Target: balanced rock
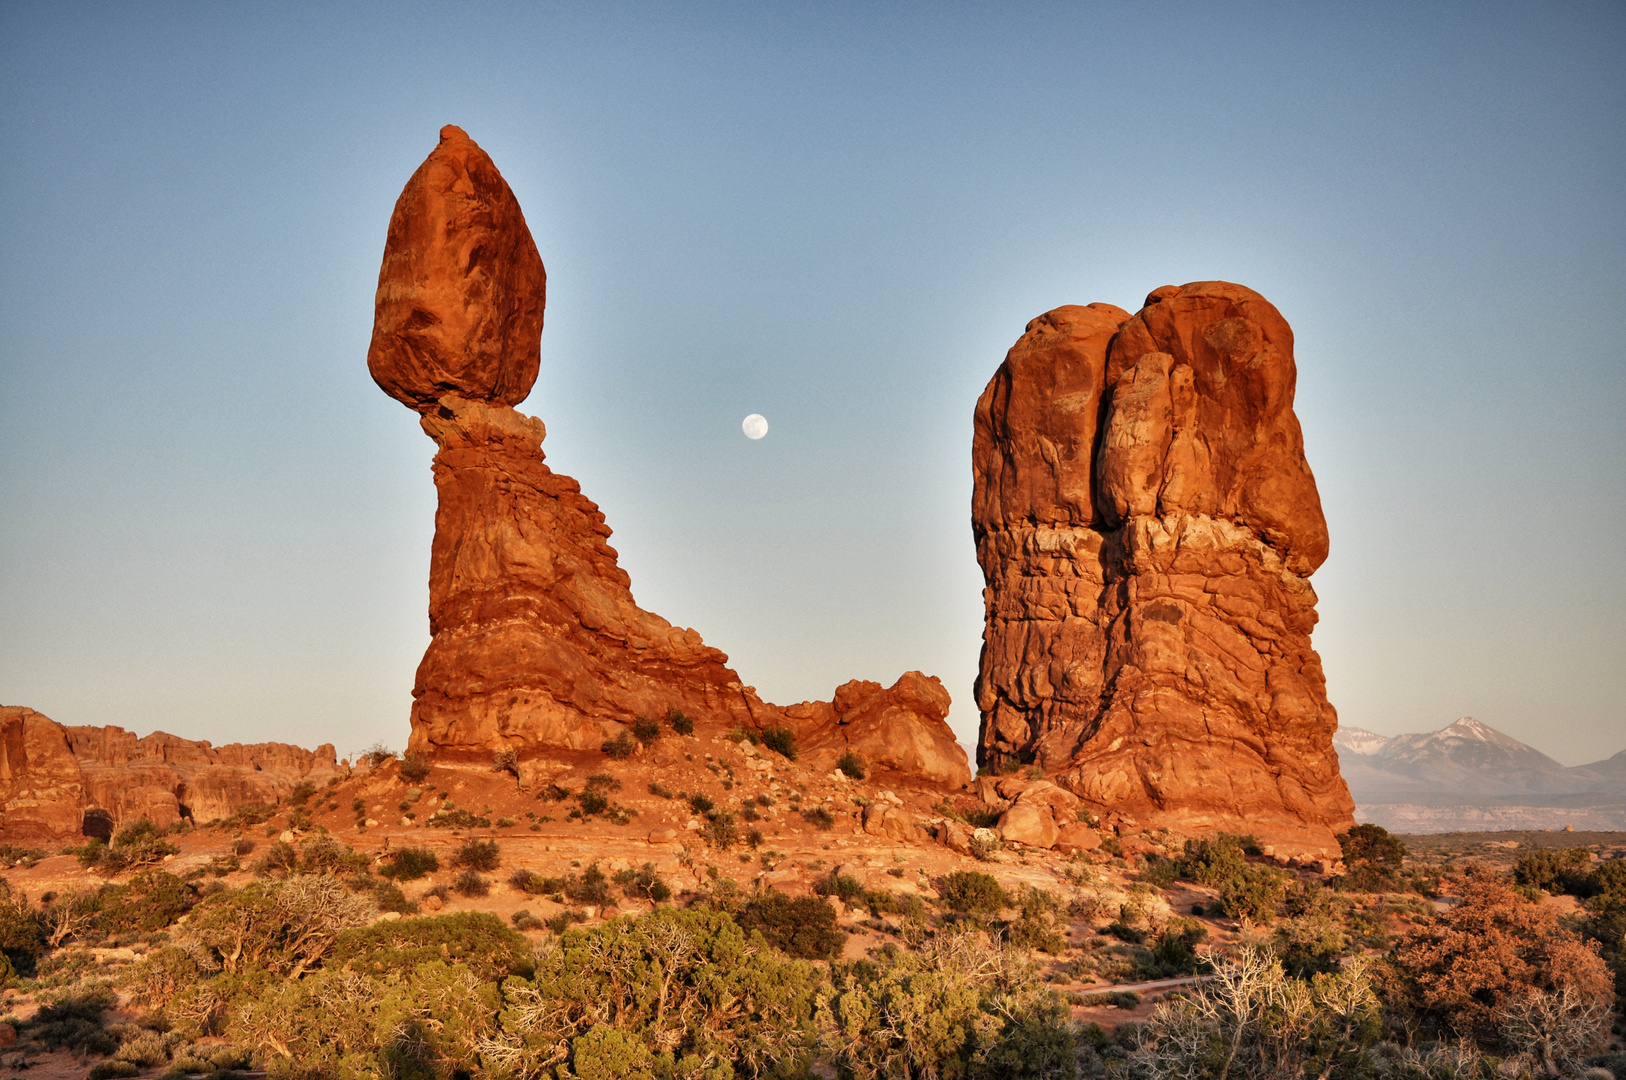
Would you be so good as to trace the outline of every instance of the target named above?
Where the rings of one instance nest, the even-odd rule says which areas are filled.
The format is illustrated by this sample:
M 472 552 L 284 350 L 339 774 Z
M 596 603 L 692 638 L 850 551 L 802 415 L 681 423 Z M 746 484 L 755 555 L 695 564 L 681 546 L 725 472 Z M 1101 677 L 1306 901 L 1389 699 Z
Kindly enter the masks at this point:
M 1293 406 L 1296 375 L 1291 328 L 1258 293 L 1228 282 L 1204 282 L 1156 289 L 1136 316 L 1105 304 L 1056 309 L 1031 322 L 979 400 L 975 416 L 973 526 L 987 585 L 985 641 L 977 684 L 981 765 L 1036 763 L 1089 806 L 1189 834 L 1220 827 L 1249 832 L 1297 854 L 1335 854 L 1335 833 L 1353 825 L 1353 807 L 1330 742 L 1337 721 L 1309 635 L 1316 618 L 1309 576 L 1326 558 L 1329 538 Z
M 487 154 L 457 126 L 442 128 L 439 144 L 408 181 L 392 213 L 375 301 L 375 324 L 367 362 L 374 380 L 391 396 L 419 411 L 430 411 L 445 394 L 511 406 L 526 398 L 538 374 L 547 275 L 515 196 Z
M 603 515 L 574 480 L 551 471 L 542 452 L 545 424 L 514 409 L 537 377 L 546 275 L 519 206 L 489 158 L 458 128 L 446 127 L 440 144 L 408 182 L 391 220 L 380 277 L 369 368 L 384 391 L 420 413 L 421 428 L 438 444 L 433 469 L 439 498 L 429 580 L 431 642 L 419 666 L 413 693 L 411 752 L 473 760 L 506 748 L 532 758 L 547 749 L 594 750 L 641 718 L 660 719 L 672 713 L 757 730 L 787 726 L 816 761 L 854 749 L 882 765 L 955 786 L 969 779 L 969 765 L 946 723 L 949 698 L 938 681 L 910 672 L 891 688 L 848 693 L 839 710 L 824 701 L 783 709 L 763 701 L 694 630 L 677 627 L 636 604 Z

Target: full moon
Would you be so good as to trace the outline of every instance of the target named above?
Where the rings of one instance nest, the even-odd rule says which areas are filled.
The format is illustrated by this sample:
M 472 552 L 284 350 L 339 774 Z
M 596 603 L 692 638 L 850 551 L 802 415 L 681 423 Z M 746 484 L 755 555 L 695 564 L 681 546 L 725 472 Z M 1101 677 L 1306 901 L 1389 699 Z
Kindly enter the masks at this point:
M 744 418 L 741 426 L 745 435 L 752 440 L 759 440 L 767 434 L 769 429 L 768 421 L 762 415 L 753 413 Z

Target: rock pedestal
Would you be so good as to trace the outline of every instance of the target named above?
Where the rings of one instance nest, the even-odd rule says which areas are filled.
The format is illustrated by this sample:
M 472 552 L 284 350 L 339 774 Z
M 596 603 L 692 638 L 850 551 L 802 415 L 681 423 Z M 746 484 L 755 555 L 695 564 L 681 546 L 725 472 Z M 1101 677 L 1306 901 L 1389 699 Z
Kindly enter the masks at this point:
M 546 275 L 518 203 L 488 156 L 460 129 L 451 126 L 401 194 L 391 220 L 379 280 L 369 367 L 380 388 L 420 414 L 422 429 L 437 443 L 434 476 L 439 498 L 429 580 L 431 642 L 417 671 L 409 749 L 426 755 L 489 760 L 494 751 L 513 748 L 524 758 L 557 749 L 593 750 L 640 718 L 660 719 L 676 709 L 699 721 L 751 728 L 788 727 L 816 761 L 855 749 L 882 766 L 955 787 L 969 779 L 969 766 L 946 724 L 949 697 L 938 681 L 910 672 L 888 691 L 875 684 L 848 684 L 844 709 L 816 701 L 785 709 L 763 702 L 694 630 L 679 628 L 636 605 L 603 515 L 574 482 L 545 465 L 543 422 L 515 411 L 538 376 Z
M 977 692 L 982 718 L 977 760 L 996 769 L 1034 762 L 1093 810 L 1191 834 L 1219 828 L 1248 832 L 1294 853 L 1336 854 L 1335 833 L 1351 826 L 1353 807 L 1330 742 L 1337 721 L 1309 635 L 1316 619 L 1309 577 L 1327 556 L 1328 535 L 1292 405 L 1296 373 L 1291 329 L 1275 308 L 1252 290 L 1222 281 L 1156 289 L 1136 316 L 1106 304 L 1059 308 L 1032 321 L 980 398 L 975 415 L 973 525 L 985 579 L 986 623 Z

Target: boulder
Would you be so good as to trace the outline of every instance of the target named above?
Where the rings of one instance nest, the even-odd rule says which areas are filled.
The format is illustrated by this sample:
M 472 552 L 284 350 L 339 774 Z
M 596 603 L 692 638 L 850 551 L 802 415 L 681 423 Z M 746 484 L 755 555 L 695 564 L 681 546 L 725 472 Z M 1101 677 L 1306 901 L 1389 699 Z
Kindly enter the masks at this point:
M 1019 800 L 1001 816 L 997 829 L 1001 841 L 1018 843 L 1033 847 L 1047 849 L 1053 847 L 1058 837 L 1059 830 L 1048 806 L 1041 802 Z
M 392 214 L 375 297 L 375 323 L 367 360 L 372 377 L 386 393 L 420 412 L 431 412 L 446 394 L 499 405 L 515 405 L 527 396 L 538 374 L 546 273 L 516 198 L 488 155 L 457 126 L 442 127 L 439 143 L 403 188 Z
M 914 840 L 916 826 L 912 817 L 904 811 L 887 803 L 876 802 L 864 807 L 862 822 L 864 832 L 872 836 L 903 842 Z
M 1097 831 L 1080 822 L 1070 822 L 1060 825 L 1054 847 L 1065 854 L 1070 854 L 1080 851 L 1091 851 L 1101 847 L 1102 841 Z
M 1221 828 L 1250 832 L 1298 855 L 1334 855 L 1337 833 L 1353 824 L 1351 801 L 1330 743 L 1336 720 L 1309 636 L 1316 618 L 1309 577 L 1327 556 L 1327 530 L 1292 403 L 1296 377 L 1291 329 L 1274 307 L 1252 290 L 1222 281 L 1157 288 L 1134 317 L 1109 305 L 1060 308 L 1032 321 L 978 400 L 973 445 L 973 529 L 987 585 L 985 644 L 978 676 L 979 764 L 1035 763 L 1092 811 L 1131 814 L 1152 826 L 1190 835 Z

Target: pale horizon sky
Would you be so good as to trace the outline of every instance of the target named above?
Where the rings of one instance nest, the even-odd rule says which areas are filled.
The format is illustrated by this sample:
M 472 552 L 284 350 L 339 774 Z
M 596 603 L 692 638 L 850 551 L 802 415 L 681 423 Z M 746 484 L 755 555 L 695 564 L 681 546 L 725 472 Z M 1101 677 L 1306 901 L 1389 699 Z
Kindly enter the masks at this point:
M 1619 4 L 827 5 L 9 4 L 0 7 L 0 125 L 6 147 L 0 226 L 0 699 L 58 719 L 214 740 L 404 746 L 414 670 L 426 644 L 432 444 L 366 374 L 374 286 L 391 206 L 445 123 L 459 124 L 493 156 L 523 206 L 549 274 L 541 376 L 522 410 L 547 422 L 549 461 L 603 507 L 639 604 L 703 635 L 770 701 L 827 698 L 840 682 L 921 670 L 945 680 L 960 741 L 973 747 L 982 583 L 968 524 L 973 403 L 1028 319 L 1064 303 L 1112 302 L 1133 311 L 1155 286 L 1218 278 L 1249 285 L 1277 305 L 1296 331 L 1299 418 L 1332 533 L 1315 637 L 1342 722 L 1389 735 L 1438 729 L 1468 714 L 1572 766 L 1626 750 L 1626 12 Z M 758 443 L 739 430 L 749 412 L 772 425 Z

